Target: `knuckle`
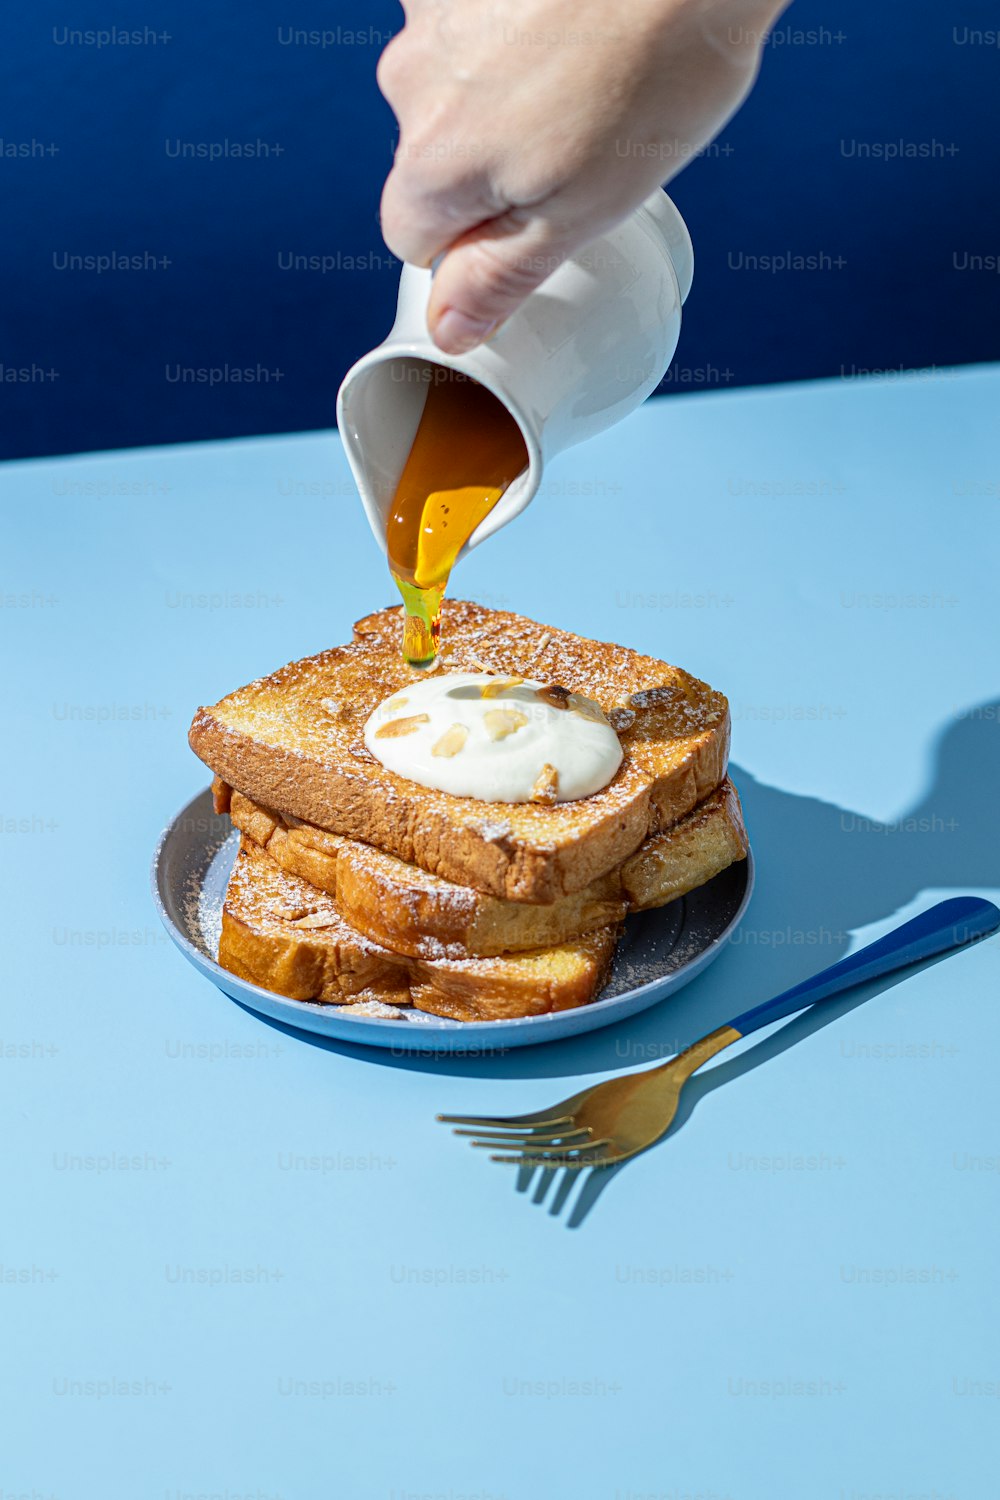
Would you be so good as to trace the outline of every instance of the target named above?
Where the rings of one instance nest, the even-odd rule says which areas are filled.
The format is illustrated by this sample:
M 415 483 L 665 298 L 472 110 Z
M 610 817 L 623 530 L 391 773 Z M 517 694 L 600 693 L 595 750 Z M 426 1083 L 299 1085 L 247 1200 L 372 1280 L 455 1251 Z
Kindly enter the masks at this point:
M 390 174 L 382 195 L 379 213 L 379 224 L 384 241 L 392 253 L 401 259 L 408 259 L 407 253 L 410 249 L 406 233 L 407 217 L 398 206 L 398 199 L 393 187 L 395 174 Z
M 401 32 L 389 42 L 379 58 L 376 68 L 376 77 L 379 89 L 387 100 L 391 102 L 392 96 L 402 82 L 406 72 L 403 41 Z

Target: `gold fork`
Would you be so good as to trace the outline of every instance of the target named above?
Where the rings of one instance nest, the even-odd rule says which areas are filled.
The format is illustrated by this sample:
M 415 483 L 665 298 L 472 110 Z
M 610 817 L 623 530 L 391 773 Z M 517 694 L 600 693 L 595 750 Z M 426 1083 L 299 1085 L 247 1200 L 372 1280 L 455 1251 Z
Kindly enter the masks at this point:
M 971 896 L 943 901 L 869 945 L 703 1037 L 667 1063 L 591 1086 L 544 1111 L 507 1117 L 438 1115 L 437 1120 L 459 1126 L 454 1134 L 473 1137 L 473 1147 L 515 1147 L 515 1154 L 493 1154 L 494 1161 L 575 1169 L 615 1165 L 648 1148 L 665 1134 L 675 1116 L 682 1088 L 693 1073 L 718 1052 L 753 1031 L 839 993 L 928 958 L 972 943 L 1000 926 L 1000 910 L 990 902 Z

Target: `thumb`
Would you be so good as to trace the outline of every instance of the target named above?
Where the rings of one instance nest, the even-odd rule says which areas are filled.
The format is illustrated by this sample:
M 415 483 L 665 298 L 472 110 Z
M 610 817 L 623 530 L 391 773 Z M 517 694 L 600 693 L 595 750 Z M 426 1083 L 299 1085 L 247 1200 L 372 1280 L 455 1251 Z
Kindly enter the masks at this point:
M 528 221 L 512 213 L 482 225 L 463 236 L 446 251 L 435 272 L 427 316 L 429 331 L 441 350 L 453 354 L 464 353 L 486 340 L 583 242 L 586 236 L 538 218 Z

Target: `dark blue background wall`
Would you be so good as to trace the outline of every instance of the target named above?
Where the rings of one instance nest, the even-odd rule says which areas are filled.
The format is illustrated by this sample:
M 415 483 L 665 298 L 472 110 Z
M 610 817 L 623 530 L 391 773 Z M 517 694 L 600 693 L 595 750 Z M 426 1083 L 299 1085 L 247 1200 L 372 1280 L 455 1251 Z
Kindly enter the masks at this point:
M 395 3 L 256 3 L 252 0 L 131 4 L 33 0 L 0 23 L 0 187 L 0 453 L 12 456 L 329 426 L 337 387 L 351 360 L 381 338 L 391 319 L 397 270 L 378 236 L 377 207 L 395 128 L 373 80 L 377 55 L 401 19 Z M 666 391 L 991 359 L 1000 355 L 1000 277 L 974 259 L 996 266 L 1000 243 L 1000 144 L 997 127 L 1000 10 L 983 0 L 952 4 L 796 1 L 777 28 L 756 93 L 719 142 L 682 174 L 672 189 L 696 240 L 697 273 L 682 342 Z M 262 143 L 258 155 L 192 160 L 186 149 L 225 144 Z M 143 269 L 74 269 L 73 256 L 139 256 Z M 178 374 L 227 368 L 254 374 L 251 382 L 188 383 Z M 139 44 L 99 45 L 78 33 L 117 27 L 141 32 Z M 760 269 L 759 259 L 789 254 L 817 258 L 816 269 Z M 326 270 L 284 269 L 293 256 L 325 258 Z M 334 33 L 326 46 L 300 37 L 309 31 Z M 872 154 L 888 144 L 904 155 Z

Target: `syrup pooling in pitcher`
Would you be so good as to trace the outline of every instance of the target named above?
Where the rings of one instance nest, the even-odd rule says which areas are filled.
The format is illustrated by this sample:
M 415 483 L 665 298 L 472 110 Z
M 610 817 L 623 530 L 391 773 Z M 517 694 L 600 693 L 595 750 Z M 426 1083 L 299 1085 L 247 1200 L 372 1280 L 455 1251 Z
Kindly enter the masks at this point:
M 421 418 L 394 497 L 387 524 L 387 549 L 391 571 L 404 601 L 403 655 L 411 665 L 428 665 L 437 657 L 441 603 L 451 570 L 461 548 L 528 463 L 527 449 L 517 422 L 495 396 L 476 382 L 453 371 L 445 379 L 430 385 Z

